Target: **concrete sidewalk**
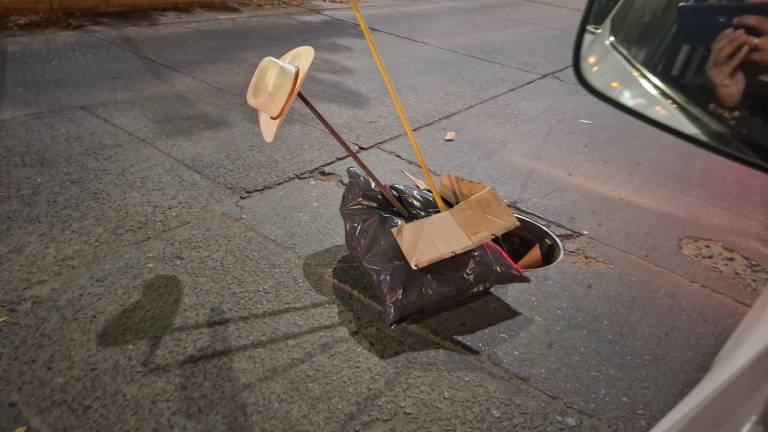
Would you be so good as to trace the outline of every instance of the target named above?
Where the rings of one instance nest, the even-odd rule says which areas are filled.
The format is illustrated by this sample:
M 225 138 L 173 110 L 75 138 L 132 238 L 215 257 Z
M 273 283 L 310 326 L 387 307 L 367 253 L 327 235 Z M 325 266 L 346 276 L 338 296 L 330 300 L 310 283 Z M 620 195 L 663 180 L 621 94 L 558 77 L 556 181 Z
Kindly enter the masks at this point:
M 0 391 L 7 396 L 0 409 L 0 429 L 30 424 L 33 430 L 647 430 L 694 385 L 758 292 L 753 287 L 710 270 L 681 253 L 677 243 L 685 236 L 716 239 L 765 264 L 768 204 L 759 199 L 768 182 L 763 177 L 656 132 L 602 105 L 576 86 L 570 68 L 570 49 L 583 2 L 506 0 L 460 1 L 370 1 L 364 9 L 432 167 L 491 183 L 521 212 L 544 222 L 565 240 L 569 255 L 551 271 L 536 274 L 532 284 L 498 287 L 487 299 L 415 324 L 384 328 L 359 272 L 344 260 L 343 233 L 338 208 L 348 159 L 305 108 L 296 105 L 274 145 L 261 142 L 254 113 L 244 102 L 245 89 L 258 59 L 310 43 L 318 53 L 304 92 L 386 181 L 406 182 L 399 169 L 419 173 L 358 28 L 346 7 L 319 2 L 299 8 L 158 14 L 142 21 L 118 20 L 73 31 L 43 31 L 0 39 L 4 77 L 0 84 L 0 312 L 10 318 L 0 324 Z M 455 143 L 441 141 L 447 130 L 458 132 Z

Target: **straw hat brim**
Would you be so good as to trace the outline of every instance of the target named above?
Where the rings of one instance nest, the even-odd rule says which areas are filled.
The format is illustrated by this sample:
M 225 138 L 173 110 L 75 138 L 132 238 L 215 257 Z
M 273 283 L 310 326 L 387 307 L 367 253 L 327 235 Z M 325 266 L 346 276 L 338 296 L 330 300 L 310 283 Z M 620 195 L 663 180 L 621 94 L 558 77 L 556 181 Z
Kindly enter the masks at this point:
M 301 88 L 314 58 L 314 49 L 309 46 L 303 46 L 294 49 L 282 56 L 279 60 L 296 66 L 300 69 L 296 87 L 288 97 L 288 101 L 285 108 L 279 117 L 273 119 L 268 114 L 261 111 L 258 112 L 258 118 L 261 132 L 266 142 L 273 142 L 276 134 L 285 119 Z

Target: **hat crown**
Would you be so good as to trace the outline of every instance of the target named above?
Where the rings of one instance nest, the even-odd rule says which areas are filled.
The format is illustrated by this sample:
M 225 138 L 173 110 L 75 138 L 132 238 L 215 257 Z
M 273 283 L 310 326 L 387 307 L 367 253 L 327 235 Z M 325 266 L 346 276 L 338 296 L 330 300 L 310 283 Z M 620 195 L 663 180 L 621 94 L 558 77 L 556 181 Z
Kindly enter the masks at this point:
M 258 120 L 262 135 L 266 142 L 272 142 L 278 129 L 282 125 L 304 82 L 314 58 L 315 50 L 309 46 L 300 46 L 286 53 L 278 59 L 271 57 L 265 58 L 259 63 L 246 93 L 246 98 L 249 105 L 257 111 Z
M 277 117 L 286 105 L 295 87 L 298 74 L 298 67 L 273 57 L 266 57 L 258 65 L 248 92 L 247 99 L 248 104 L 252 107 L 267 114 L 271 117 Z

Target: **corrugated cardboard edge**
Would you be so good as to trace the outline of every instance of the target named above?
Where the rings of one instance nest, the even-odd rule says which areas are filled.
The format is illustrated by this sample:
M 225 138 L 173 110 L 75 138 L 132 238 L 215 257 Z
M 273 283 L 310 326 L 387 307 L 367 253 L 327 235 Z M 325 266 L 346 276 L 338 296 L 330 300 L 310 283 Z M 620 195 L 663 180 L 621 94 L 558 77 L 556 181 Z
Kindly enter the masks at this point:
M 469 181 L 456 176 L 444 175 L 441 180 L 442 192 L 448 200 L 455 199 L 459 203 L 448 211 L 396 227 L 392 231 L 410 266 L 414 269 L 422 268 L 439 261 L 472 249 L 519 226 L 517 219 L 512 211 L 495 190 L 481 183 Z
M 473 181 L 449 174 L 442 174 L 441 179 L 440 192 L 442 197 L 451 203 L 456 205 L 467 200 L 471 197 L 489 188 L 490 187 L 480 182 Z

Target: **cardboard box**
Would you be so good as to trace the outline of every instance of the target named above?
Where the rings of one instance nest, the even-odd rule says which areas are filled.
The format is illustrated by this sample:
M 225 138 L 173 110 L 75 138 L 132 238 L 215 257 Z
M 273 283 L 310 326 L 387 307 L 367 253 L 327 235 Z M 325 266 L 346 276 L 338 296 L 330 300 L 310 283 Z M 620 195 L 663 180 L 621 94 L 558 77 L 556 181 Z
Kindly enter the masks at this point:
M 454 255 L 465 252 L 483 244 L 519 226 L 519 222 L 512 211 L 501 197 L 493 188 L 481 183 L 446 174 L 441 177 L 440 191 L 443 198 L 455 206 L 444 212 L 408 223 L 393 229 L 393 233 L 411 268 L 418 269 Z

